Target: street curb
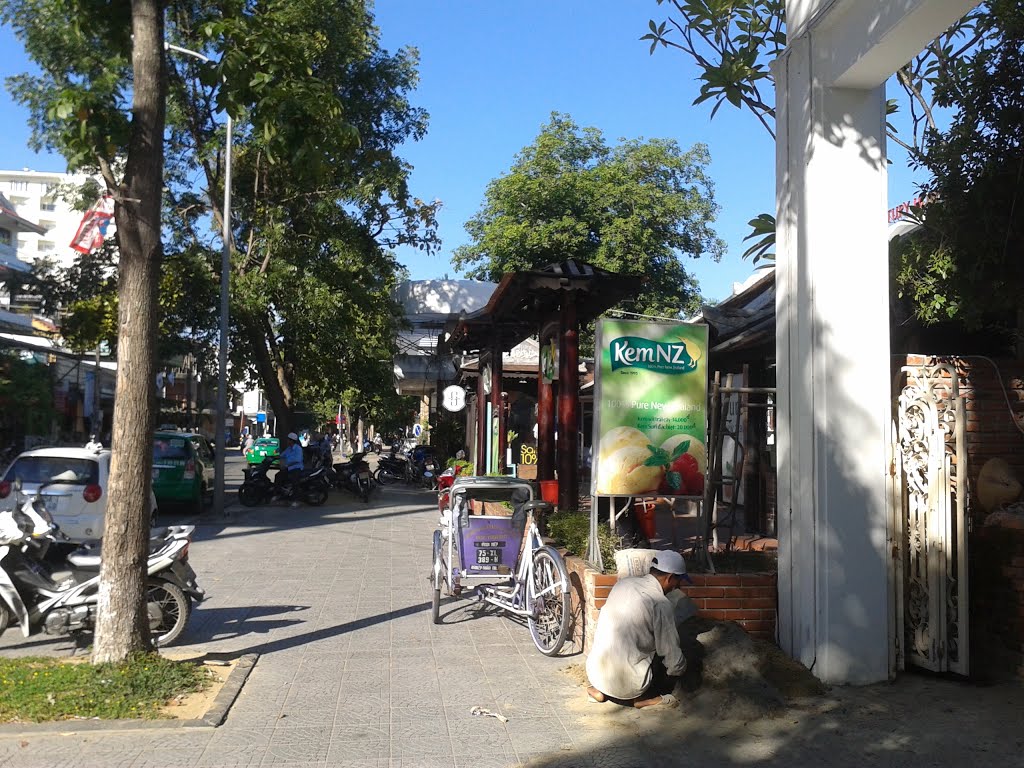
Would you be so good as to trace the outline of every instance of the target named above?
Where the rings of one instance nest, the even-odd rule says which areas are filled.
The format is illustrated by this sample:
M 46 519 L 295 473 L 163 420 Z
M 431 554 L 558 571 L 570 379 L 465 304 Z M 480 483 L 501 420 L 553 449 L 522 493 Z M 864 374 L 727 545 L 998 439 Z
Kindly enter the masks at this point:
M 33 723 L 0 724 L 0 738 L 23 736 L 60 734 L 67 735 L 83 732 L 103 732 L 180 729 L 187 728 L 215 728 L 222 724 L 260 655 L 247 653 L 241 657 L 209 709 L 201 718 L 185 720 L 70 720 Z

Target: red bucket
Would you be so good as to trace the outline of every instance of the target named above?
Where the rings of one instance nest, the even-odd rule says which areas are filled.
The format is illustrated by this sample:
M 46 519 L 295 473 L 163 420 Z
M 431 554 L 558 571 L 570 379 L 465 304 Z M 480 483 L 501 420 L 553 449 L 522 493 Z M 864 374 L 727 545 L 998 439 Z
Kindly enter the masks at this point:
M 657 534 L 655 506 L 653 502 L 641 501 L 634 504 L 634 512 L 637 523 L 644 537 L 649 540 L 655 538 Z
M 557 506 L 558 502 L 558 481 L 557 480 L 539 480 L 542 500 Z

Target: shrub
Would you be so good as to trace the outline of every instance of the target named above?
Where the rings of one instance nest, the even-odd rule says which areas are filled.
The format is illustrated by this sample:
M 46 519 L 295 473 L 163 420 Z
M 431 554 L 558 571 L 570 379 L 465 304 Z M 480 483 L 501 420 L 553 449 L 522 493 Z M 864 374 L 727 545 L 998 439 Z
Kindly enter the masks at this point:
M 590 530 L 590 519 L 588 513 L 576 513 L 558 512 L 547 519 L 547 533 L 570 552 L 582 558 L 586 558 L 589 544 Z M 614 570 L 614 553 L 622 548 L 622 539 L 610 531 L 607 525 L 600 525 L 598 529 L 599 545 L 602 557 L 606 570 Z

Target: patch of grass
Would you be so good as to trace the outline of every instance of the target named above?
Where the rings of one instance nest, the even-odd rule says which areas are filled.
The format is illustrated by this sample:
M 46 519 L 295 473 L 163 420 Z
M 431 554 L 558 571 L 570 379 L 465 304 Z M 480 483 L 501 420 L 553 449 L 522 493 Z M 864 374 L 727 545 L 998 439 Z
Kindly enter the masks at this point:
M 206 689 L 210 682 L 208 670 L 192 663 L 171 661 L 154 654 L 141 654 L 122 664 L 67 663 L 59 659 L 31 657 L 0 660 L 0 722 L 34 722 L 80 718 L 119 719 L 153 719 L 161 717 L 160 708 L 176 696 Z

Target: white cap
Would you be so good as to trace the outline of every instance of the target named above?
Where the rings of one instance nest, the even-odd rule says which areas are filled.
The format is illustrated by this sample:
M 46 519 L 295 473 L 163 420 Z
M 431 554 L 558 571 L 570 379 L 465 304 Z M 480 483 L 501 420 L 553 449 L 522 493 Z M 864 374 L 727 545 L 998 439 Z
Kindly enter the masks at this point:
M 292 440 L 294 441 L 298 441 L 298 436 L 295 432 L 292 432 L 288 433 L 287 438 Z
M 687 572 L 684 559 L 680 553 L 672 550 L 659 551 L 652 561 L 652 566 L 665 573 L 687 576 Z

